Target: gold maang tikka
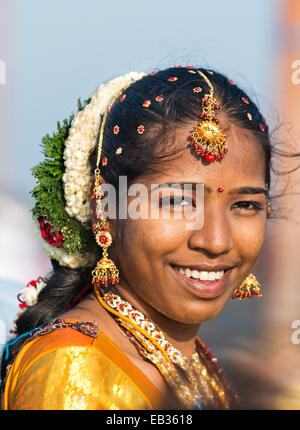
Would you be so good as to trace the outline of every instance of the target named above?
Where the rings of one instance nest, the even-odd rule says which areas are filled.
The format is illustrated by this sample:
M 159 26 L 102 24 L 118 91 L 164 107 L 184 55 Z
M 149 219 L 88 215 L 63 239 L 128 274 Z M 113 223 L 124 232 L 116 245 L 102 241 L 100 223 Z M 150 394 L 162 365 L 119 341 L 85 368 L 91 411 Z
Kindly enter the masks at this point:
M 218 124 L 218 120 L 215 115 L 215 109 L 221 109 L 221 105 L 219 104 L 214 96 L 214 88 L 210 81 L 204 73 L 196 69 L 199 75 L 203 77 L 209 87 L 209 92 L 202 99 L 202 103 L 203 109 L 201 115 L 201 119 L 197 125 L 193 127 L 193 131 L 191 135 L 191 140 L 194 150 L 203 157 L 208 162 L 210 162 L 223 159 L 225 155 L 228 151 L 226 143 L 226 137 L 222 132 Z

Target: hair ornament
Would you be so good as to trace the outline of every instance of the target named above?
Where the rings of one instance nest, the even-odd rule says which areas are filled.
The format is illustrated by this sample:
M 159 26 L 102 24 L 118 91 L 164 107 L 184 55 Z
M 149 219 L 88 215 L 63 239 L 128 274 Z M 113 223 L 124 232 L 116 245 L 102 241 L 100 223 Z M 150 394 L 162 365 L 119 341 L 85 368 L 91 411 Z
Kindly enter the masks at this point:
M 164 100 L 164 97 L 160 95 L 161 96 L 158 96 L 154 99 L 158 102 L 160 102 Z
M 193 88 L 193 92 L 198 93 L 202 91 L 202 88 L 198 86 L 198 87 Z
M 174 76 L 173 76 L 169 78 L 168 81 L 173 82 L 178 80 L 178 77 Z
M 143 107 L 149 107 L 151 105 L 151 101 L 148 99 L 143 102 Z
M 118 125 L 116 125 L 115 127 L 114 125 L 113 132 L 113 133 L 117 135 L 118 134 L 120 129 Z
M 259 123 L 259 126 L 262 132 L 265 132 L 265 126 L 264 128 L 263 124 Z
M 122 147 L 118 147 L 116 151 L 116 154 L 119 155 L 122 153 L 123 149 Z
M 57 125 L 57 131 L 51 136 L 47 135 L 41 140 L 45 159 L 33 168 L 33 175 L 37 183 L 32 193 L 35 203 L 32 210 L 36 229 L 41 241 L 42 247 L 47 256 L 59 264 L 74 269 L 93 266 L 96 260 L 95 251 L 95 245 L 90 226 L 90 200 L 88 184 L 93 177 L 89 162 L 90 153 L 96 147 L 101 148 L 97 155 L 97 167 L 106 166 L 108 159 L 101 152 L 104 124 L 112 106 L 112 102 L 122 96 L 128 86 L 145 76 L 145 73 L 130 72 L 123 76 L 119 76 L 101 85 L 91 98 L 82 103 L 78 101 L 78 112 Z M 99 199 L 101 194 L 98 189 Z
M 252 120 L 252 116 L 251 113 L 250 114 L 248 111 L 247 116 L 250 121 Z
M 203 109 L 201 115 L 202 120 L 197 125 L 193 127 L 193 131 L 191 135 L 191 140 L 195 151 L 203 157 L 208 163 L 216 160 L 221 160 L 228 151 L 226 143 L 226 137 L 222 132 L 218 124 L 218 121 L 215 115 L 215 109 L 220 109 L 221 105 L 217 101 L 214 96 L 214 89 L 211 83 L 204 73 L 198 70 L 196 70 L 205 80 L 209 87 L 209 92 L 202 99 L 202 103 Z
M 245 102 L 243 103 L 249 104 L 249 100 L 245 97 L 242 97 L 242 100 Z
M 139 134 L 143 134 L 145 130 L 145 127 L 143 125 L 139 125 L 141 126 L 138 126 L 137 131 Z

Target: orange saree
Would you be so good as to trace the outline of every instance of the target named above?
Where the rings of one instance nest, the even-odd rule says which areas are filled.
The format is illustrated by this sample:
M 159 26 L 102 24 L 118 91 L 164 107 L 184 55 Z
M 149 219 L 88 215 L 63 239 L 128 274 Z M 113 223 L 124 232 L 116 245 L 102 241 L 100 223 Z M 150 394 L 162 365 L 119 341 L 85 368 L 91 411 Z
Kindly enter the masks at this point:
M 76 330 L 70 326 L 38 336 L 24 345 L 18 353 L 8 373 L 2 400 L 2 410 L 9 410 L 127 410 L 162 409 L 166 399 L 151 382 L 129 359 L 108 336 L 99 330 L 97 336 L 93 337 Z M 67 323 L 76 324 L 76 320 L 63 320 Z

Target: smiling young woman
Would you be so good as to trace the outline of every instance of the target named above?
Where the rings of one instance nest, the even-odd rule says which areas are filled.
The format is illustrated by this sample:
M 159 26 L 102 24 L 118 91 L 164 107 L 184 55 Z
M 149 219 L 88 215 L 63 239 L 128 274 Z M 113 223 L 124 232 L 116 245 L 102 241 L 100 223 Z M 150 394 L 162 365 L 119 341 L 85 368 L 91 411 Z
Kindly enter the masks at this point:
M 231 409 L 239 407 L 238 399 L 219 367 L 217 360 L 197 335 L 201 323 L 217 316 L 231 297 L 260 296 L 259 285 L 251 272 L 263 246 L 269 207 L 271 145 L 267 125 L 254 102 L 227 77 L 214 71 L 190 67 L 176 67 L 146 75 L 133 73 L 117 78 L 102 86 L 71 122 L 65 122 L 57 134 L 44 140 L 47 160 L 33 170 L 38 183 L 33 193 L 37 203 L 33 212 L 41 230 L 43 246 L 54 264 L 54 272 L 47 280 L 30 283 L 20 295 L 22 311 L 16 322 L 16 338 L 6 346 L 2 361 L 3 409 L 161 409 L 168 408 Z M 105 217 L 105 188 L 108 183 L 116 192 L 117 217 Z M 133 190 L 145 190 L 136 202 L 136 195 L 120 189 L 120 178 L 125 178 Z M 132 207 L 140 212 L 143 216 L 132 216 Z

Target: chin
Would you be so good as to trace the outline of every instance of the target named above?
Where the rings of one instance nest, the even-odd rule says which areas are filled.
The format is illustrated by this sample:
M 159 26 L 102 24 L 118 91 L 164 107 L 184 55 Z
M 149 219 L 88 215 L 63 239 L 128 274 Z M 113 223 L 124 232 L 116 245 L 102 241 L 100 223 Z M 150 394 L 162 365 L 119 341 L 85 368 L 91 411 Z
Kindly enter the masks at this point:
M 173 312 L 161 312 L 170 319 L 172 319 L 180 323 L 188 325 L 200 325 L 200 324 L 213 319 L 221 313 L 224 308 L 225 304 L 218 303 L 214 300 L 215 301 L 208 301 L 200 303 L 198 301 L 191 306 L 180 305 L 180 313 L 178 308 Z

